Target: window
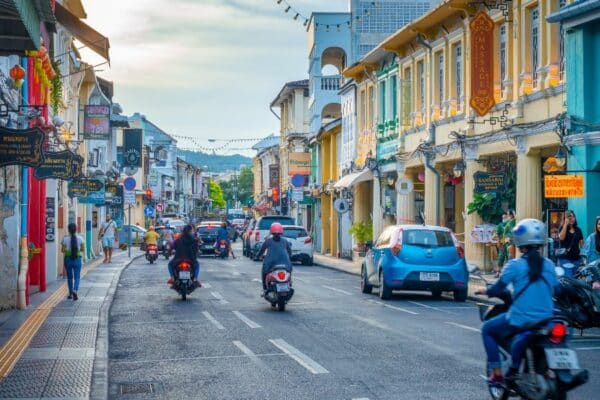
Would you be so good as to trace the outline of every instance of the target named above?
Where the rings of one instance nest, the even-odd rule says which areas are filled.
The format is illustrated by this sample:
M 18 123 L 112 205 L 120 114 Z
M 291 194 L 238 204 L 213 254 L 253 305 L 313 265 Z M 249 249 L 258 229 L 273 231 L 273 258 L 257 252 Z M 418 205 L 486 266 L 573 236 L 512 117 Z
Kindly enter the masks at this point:
M 506 30 L 507 28 L 505 23 L 500 26 L 500 44 L 499 48 L 500 64 L 500 84 L 503 91 L 504 89 L 504 85 L 505 85 L 504 81 L 506 80 L 507 64 L 507 35 Z
M 530 11 L 531 37 L 531 73 L 534 87 L 538 86 L 537 85 L 537 70 L 539 66 L 539 7 L 535 5 Z
M 423 60 L 417 64 L 418 73 L 419 85 L 419 101 L 418 108 L 422 110 L 424 109 L 425 105 L 425 76 Z
M 454 49 L 455 57 L 455 95 L 459 101 L 463 94 L 462 91 L 462 67 L 463 63 L 462 58 L 462 48 L 461 44 L 457 44 Z
M 406 126 L 410 125 L 410 115 L 413 110 L 413 96 L 412 89 L 413 89 L 411 68 L 406 68 L 404 72 L 404 79 L 401 80 L 401 109 L 402 125 Z
M 437 103 L 441 109 L 444 98 L 444 56 L 442 52 L 440 52 L 437 57 L 438 65 L 437 90 L 438 89 L 437 99 Z
M 393 76 L 392 76 L 390 81 L 391 89 L 390 87 L 391 99 L 391 108 L 392 106 L 391 113 L 392 119 L 395 120 L 397 116 L 397 76 L 395 75 Z
M 386 120 L 386 82 L 387 81 L 383 80 L 380 83 L 380 108 L 379 106 L 380 112 L 380 123 L 384 123 Z
M 365 124 L 367 115 L 366 96 L 365 90 L 362 90 L 360 96 L 361 107 L 360 120 L 360 127 L 361 131 L 365 129 L 366 125 Z
M 561 73 L 564 71 L 565 63 L 565 53 L 564 44 L 565 46 L 564 39 L 565 41 L 564 35 L 565 33 L 562 22 L 558 28 L 558 53 L 559 51 L 558 58 L 559 70 Z M 566 0 L 558 0 L 558 9 L 563 8 L 566 4 Z
M 309 236 L 307 232 L 304 228 L 284 228 L 283 237 L 294 239 L 307 237 Z
M 368 88 L 368 117 L 367 124 L 368 124 L 367 128 L 370 129 L 373 127 L 374 118 L 374 112 L 375 98 L 374 89 L 372 86 Z
M 411 229 L 403 231 L 402 245 L 409 245 L 432 248 L 441 247 L 447 247 L 454 246 L 454 242 L 449 231 L 444 231 L 420 229 Z
M 389 246 L 391 242 L 392 236 L 393 231 L 394 233 L 395 227 L 387 227 L 381 234 L 376 243 L 377 248 Z

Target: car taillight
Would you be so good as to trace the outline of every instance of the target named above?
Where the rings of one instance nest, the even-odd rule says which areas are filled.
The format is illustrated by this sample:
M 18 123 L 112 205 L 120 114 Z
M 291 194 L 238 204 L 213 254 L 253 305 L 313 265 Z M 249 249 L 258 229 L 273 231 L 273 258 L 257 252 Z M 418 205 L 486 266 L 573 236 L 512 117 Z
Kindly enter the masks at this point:
M 312 243 L 312 239 L 310 237 L 306 239 L 305 238 L 304 244 L 308 244 Z
M 392 245 L 391 251 L 394 256 L 397 256 L 401 250 L 402 249 L 402 245 L 398 243 L 393 246 Z
M 553 343 L 557 344 L 562 342 L 566 336 L 567 334 L 567 330 L 566 326 L 562 323 L 556 323 L 552 328 L 550 331 L 550 335 L 549 340 Z
M 179 264 L 179 268 L 182 270 L 188 270 L 190 268 L 190 264 L 186 262 L 183 262 Z
M 257 231 L 255 233 L 255 241 L 258 242 L 260 237 L 260 233 L 261 232 Z
M 458 255 L 460 258 L 464 258 L 465 257 L 464 248 L 463 250 L 462 246 L 456 246 L 456 250 Z

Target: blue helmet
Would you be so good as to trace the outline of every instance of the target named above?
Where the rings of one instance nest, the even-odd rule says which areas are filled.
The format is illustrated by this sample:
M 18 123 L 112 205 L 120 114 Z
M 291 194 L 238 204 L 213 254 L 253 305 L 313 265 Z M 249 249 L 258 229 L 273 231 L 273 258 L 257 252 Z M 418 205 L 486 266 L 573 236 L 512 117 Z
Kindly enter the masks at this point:
M 543 222 L 536 219 L 528 218 L 520 221 L 512 230 L 512 241 L 517 247 L 530 246 L 543 246 L 547 244 L 547 232 L 545 224 Z

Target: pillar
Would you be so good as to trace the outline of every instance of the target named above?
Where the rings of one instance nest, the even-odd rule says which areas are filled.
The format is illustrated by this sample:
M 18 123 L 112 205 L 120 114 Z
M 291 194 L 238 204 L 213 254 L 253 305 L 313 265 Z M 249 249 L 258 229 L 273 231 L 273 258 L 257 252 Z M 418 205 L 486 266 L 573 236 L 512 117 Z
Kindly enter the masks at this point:
M 373 240 L 375 241 L 378 237 L 382 231 L 383 227 L 383 210 L 381 204 L 381 188 L 380 179 L 378 173 L 373 179 L 373 205 L 372 210 L 373 232 Z
M 517 161 L 516 204 L 516 218 L 519 220 L 526 218 L 531 218 L 542 219 L 542 191 L 541 174 L 542 170 L 540 152 L 536 149 L 527 149 L 525 145 L 525 138 L 520 138 L 517 142 Z
M 483 268 L 484 264 L 484 245 L 472 242 L 469 235 L 476 225 L 482 224 L 482 220 L 477 213 L 467 214 L 467 206 L 472 202 L 474 195 L 474 174 L 479 171 L 483 171 L 482 165 L 474 160 L 477 158 L 477 147 L 467 146 L 465 149 L 465 158 L 464 187 L 464 237 L 465 257 L 468 263 L 471 263 Z
M 414 190 L 412 190 L 407 194 L 401 194 L 397 192 L 397 204 L 396 208 L 397 222 L 399 224 L 407 224 L 415 222 L 415 199 Z M 401 179 L 410 180 L 412 183 L 412 176 L 405 174 L 399 173 L 399 180 Z
M 438 183 L 437 176 L 433 171 L 426 166 L 425 169 L 425 204 L 424 208 L 425 218 L 425 223 L 431 225 L 439 225 L 441 221 L 438 220 L 438 208 L 439 203 L 438 198 L 440 192 Z

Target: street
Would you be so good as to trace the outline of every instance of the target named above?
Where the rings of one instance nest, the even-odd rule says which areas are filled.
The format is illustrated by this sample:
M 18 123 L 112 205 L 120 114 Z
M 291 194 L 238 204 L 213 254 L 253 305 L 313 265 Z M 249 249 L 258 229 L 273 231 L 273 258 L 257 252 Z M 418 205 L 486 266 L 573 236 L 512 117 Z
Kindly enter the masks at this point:
M 392 300 L 383 302 L 375 295 L 360 294 L 358 277 L 317 266 L 295 266 L 293 276 L 296 293 L 285 312 L 276 312 L 260 296 L 260 264 L 241 257 L 235 260 L 201 259 L 201 276 L 204 287 L 190 295 L 186 302 L 166 286 L 168 275 L 164 258 L 152 265 L 142 258 L 135 261 L 122 273 L 110 314 L 109 379 L 109 397 L 121 399 L 153 398 L 234 399 L 462 399 L 483 399 L 489 397 L 483 377 L 485 358 L 478 329 L 480 324 L 474 302 L 455 303 L 448 298 L 433 300 L 429 294 L 395 293 Z M 573 347 L 578 348 L 581 365 L 591 371 L 590 382 L 569 395 L 570 399 L 591 400 L 600 387 L 600 336 L 573 341 Z

